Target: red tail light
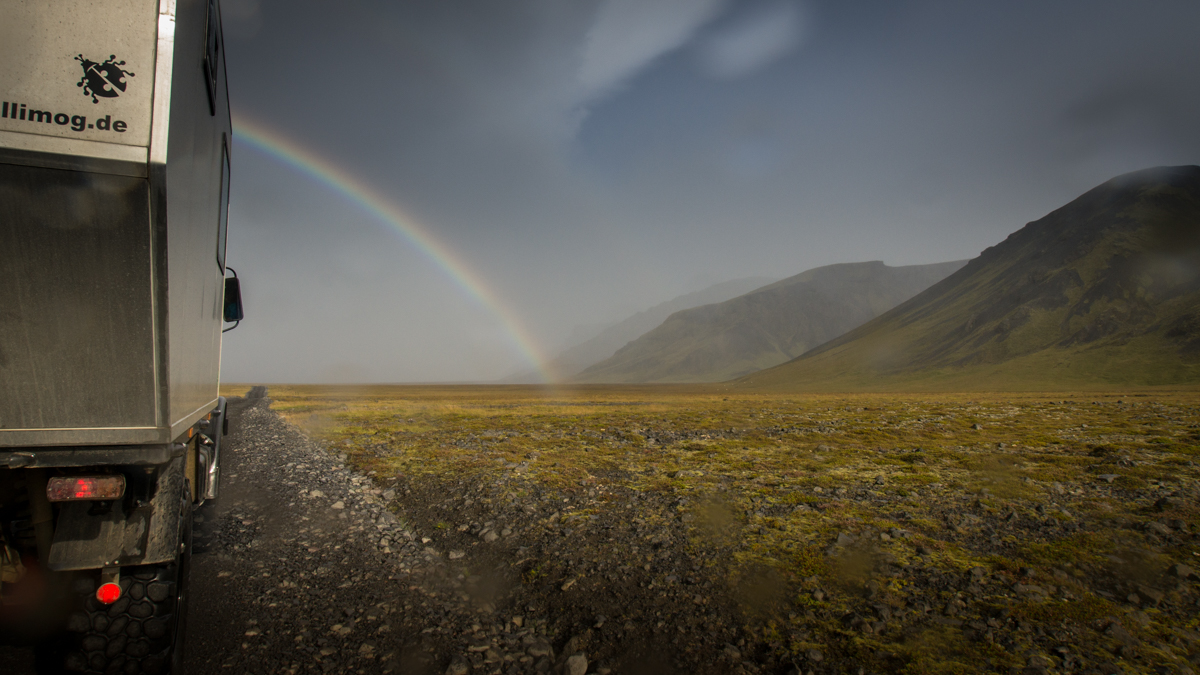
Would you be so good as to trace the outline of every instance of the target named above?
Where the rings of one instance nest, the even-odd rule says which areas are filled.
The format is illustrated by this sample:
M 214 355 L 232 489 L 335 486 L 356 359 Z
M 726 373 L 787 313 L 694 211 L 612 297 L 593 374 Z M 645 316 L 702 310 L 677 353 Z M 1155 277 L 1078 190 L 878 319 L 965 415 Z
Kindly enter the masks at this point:
M 110 582 L 101 585 L 96 592 L 96 597 L 102 604 L 111 604 L 117 601 L 121 595 L 121 591 L 120 586 L 116 583 Z
M 118 499 L 123 495 L 125 487 L 125 479 L 122 474 L 114 475 L 70 477 L 56 477 L 50 478 L 47 484 L 47 496 L 50 502 L 55 502 L 78 500 L 107 500 Z

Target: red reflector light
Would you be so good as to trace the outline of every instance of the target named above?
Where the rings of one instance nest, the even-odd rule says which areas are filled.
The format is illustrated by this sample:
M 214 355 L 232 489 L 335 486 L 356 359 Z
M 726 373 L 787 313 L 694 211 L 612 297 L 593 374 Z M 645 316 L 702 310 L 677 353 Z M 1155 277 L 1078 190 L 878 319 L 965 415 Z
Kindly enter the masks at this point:
M 102 603 L 107 604 L 111 604 L 117 601 L 121 595 L 121 590 L 119 584 L 110 582 L 100 586 L 96 593 L 96 598 Z
M 124 494 L 125 484 L 125 479 L 122 474 L 114 475 L 74 477 L 56 477 L 50 478 L 47 484 L 47 496 L 50 502 L 57 502 L 75 500 L 108 500 L 120 498 Z

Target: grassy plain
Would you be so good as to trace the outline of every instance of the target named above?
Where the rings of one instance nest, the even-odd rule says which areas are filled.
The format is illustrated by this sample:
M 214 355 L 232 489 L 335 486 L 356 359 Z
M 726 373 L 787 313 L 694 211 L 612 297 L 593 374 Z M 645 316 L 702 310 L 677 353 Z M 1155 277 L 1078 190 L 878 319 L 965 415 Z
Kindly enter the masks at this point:
M 377 386 L 359 387 L 271 386 L 273 408 L 382 485 L 457 477 L 482 486 L 506 480 L 515 492 L 583 496 L 541 522 L 588 519 L 641 493 L 664 507 L 657 513 L 685 533 L 683 546 L 704 572 L 720 580 L 742 610 L 739 620 L 776 664 L 794 663 L 801 671 L 854 663 L 895 672 L 993 672 L 1026 667 L 1080 672 L 1111 667 L 1142 673 L 1200 662 L 1200 597 L 1187 567 L 1199 568 L 1200 395 L 1193 391 L 969 394 L 774 394 L 712 386 Z M 228 386 L 226 395 L 244 394 L 245 387 Z M 405 517 L 403 498 L 392 505 Z

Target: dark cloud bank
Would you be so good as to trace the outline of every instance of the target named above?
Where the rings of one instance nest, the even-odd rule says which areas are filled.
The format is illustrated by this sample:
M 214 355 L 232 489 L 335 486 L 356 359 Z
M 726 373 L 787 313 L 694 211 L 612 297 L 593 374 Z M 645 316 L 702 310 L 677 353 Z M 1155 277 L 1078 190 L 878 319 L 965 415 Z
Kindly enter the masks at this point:
M 677 295 L 720 281 L 751 276 L 782 278 L 827 263 L 873 260 L 902 265 L 966 259 L 1114 175 L 1150 166 L 1200 162 L 1200 57 L 1194 39 L 1200 8 L 1195 2 L 934 3 L 671 0 L 327 3 L 226 0 L 224 4 L 234 115 L 262 124 L 332 161 L 403 208 L 474 270 L 546 353 L 555 352 L 578 325 L 613 322 Z M 355 204 L 243 144 L 237 144 L 229 259 L 244 277 L 250 319 L 227 337 L 223 374 L 227 381 L 370 380 L 374 381 L 489 380 L 529 366 L 493 310 L 468 297 L 437 264 Z

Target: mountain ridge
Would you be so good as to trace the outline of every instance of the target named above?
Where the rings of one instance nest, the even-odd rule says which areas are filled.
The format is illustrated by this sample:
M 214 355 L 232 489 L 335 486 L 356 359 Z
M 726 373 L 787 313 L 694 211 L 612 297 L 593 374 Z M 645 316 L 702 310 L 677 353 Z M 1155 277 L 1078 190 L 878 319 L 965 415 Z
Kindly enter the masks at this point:
M 990 378 L 983 387 L 1002 388 L 1073 386 L 1186 384 L 1200 380 L 1200 166 L 1151 168 L 1117 176 L 1009 235 L 950 276 L 880 316 L 781 365 L 739 380 L 743 385 L 802 389 L 928 387 L 971 385 L 973 374 Z
M 671 382 L 716 382 L 786 361 L 823 342 L 882 313 L 961 267 L 966 261 L 910 266 L 890 267 L 879 261 L 859 263 L 842 263 L 814 268 L 732 299 L 674 313 L 659 326 L 619 349 L 613 356 L 582 371 L 573 381 L 600 383 Z
M 556 379 L 565 379 L 580 372 L 586 368 L 611 356 L 621 347 L 657 326 L 674 312 L 736 297 L 777 281 L 771 277 L 745 277 L 719 283 L 675 297 L 633 314 L 622 320 L 595 331 L 593 335 L 564 349 L 546 364 L 545 369 L 555 375 Z M 526 371 L 504 378 L 503 383 L 539 382 L 542 374 L 533 371 Z

